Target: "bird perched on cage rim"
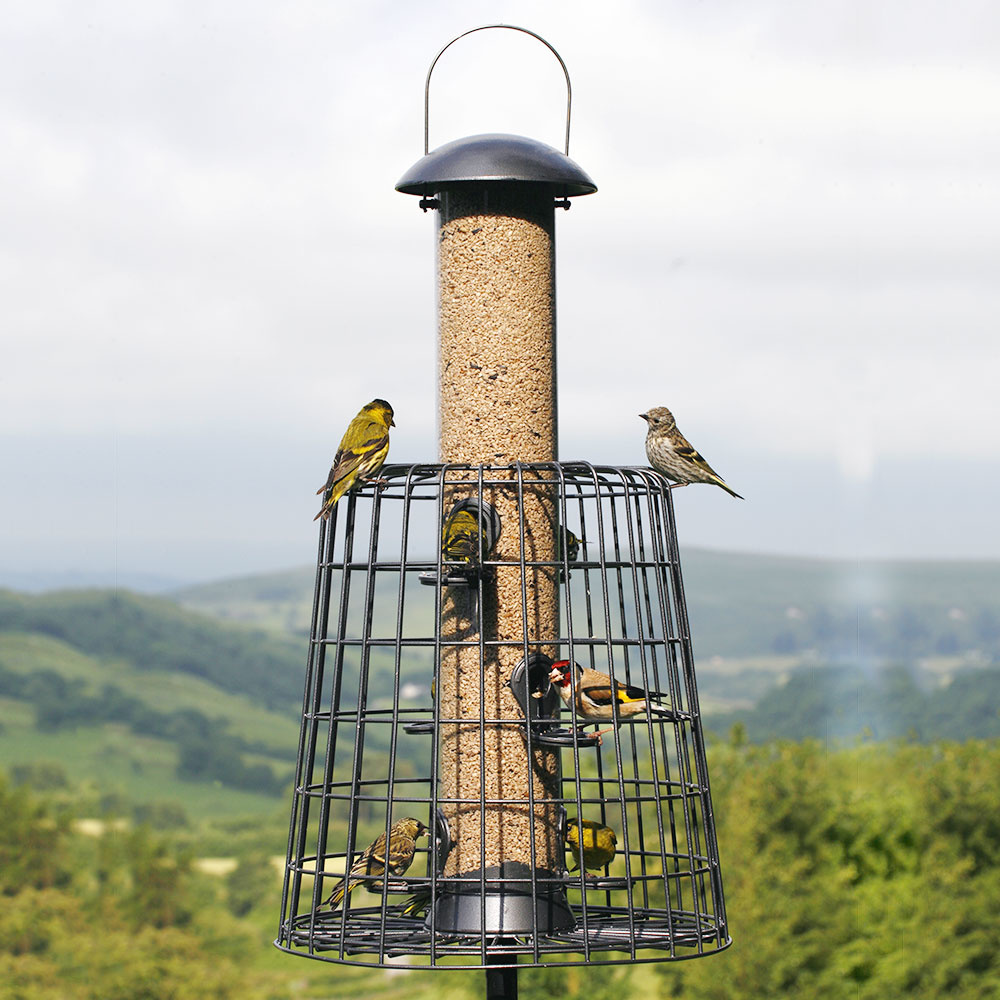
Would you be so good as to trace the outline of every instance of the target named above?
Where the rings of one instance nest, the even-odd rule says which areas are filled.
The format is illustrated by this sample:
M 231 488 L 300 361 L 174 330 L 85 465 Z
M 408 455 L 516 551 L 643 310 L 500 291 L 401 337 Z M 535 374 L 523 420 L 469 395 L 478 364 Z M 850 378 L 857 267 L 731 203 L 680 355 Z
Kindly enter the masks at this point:
M 385 461 L 389 448 L 388 428 L 394 426 L 393 409 L 389 403 L 381 399 L 374 399 L 363 407 L 350 423 L 342 439 L 325 483 L 315 492 L 324 494 L 323 505 L 314 519 L 329 517 L 338 500 L 360 482 L 367 482 L 379 469 Z
M 349 895 L 359 884 L 368 883 L 371 891 L 381 891 L 382 884 L 380 880 L 387 870 L 391 876 L 400 876 L 406 872 L 414 858 L 417 839 L 428 833 L 428 828 L 420 821 L 412 817 L 406 817 L 393 823 L 389 831 L 388 851 L 386 851 L 386 836 L 384 831 L 352 864 L 347 878 L 339 880 L 324 904 L 335 910 L 345 895 Z
M 658 406 L 638 415 L 648 423 L 645 445 L 647 457 L 652 467 L 666 477 L 681 485 L 696 483 L 715 484 L 738 499 L 745 499 L 729 487 L 677 428 L 675 418 L 666 406 Z
M 591 820 L 579 820 L 575 816 L 566 821 L 566 843 L 575 861 L 574 871 L 581 867 L 581 850 L 583 868 L 589 870 L 597 870 L 609 865 L 616 855 L 617 839 L 615 831 L 610 827 Z
M 612 720 L 616 717 L 621 718 L 633 716 L 648 711 L 659 714 L 673 715 L 669 697 L 656 693 L 651 694 L 640 688 L 617 681 L 613 684 L 610 675 L 588 668 L 583 668 L 567 659 L 553 662 L 549 680 L 555 687 L 565 705 L 574 709 L 581 716 L 590 721 Z M 600 739 L 603 734 L 612 731 L 613 727 L 594 734 Z

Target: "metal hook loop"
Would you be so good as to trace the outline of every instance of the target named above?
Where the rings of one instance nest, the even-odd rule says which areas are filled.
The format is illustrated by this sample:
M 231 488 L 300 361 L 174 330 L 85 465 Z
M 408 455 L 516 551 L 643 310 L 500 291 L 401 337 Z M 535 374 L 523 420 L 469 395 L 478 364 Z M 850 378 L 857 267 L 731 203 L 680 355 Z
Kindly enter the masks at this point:
M 534 37 L 545 45 L 557 59 L 564 73 L 567 89 L 565 140 L 565 156 L 569 155 L 571 104 L 572 95 L 570 77 L 565 63 L 557 51 L 546 39 L 529 29 L 509 24 L 498 23 L 479 26 L 462 33 L 451 40 L 437 53 L 429 68 L 425 83 L 424 106 L 425 117 L 424 126 L 424 155 L 429 155 L 429 91 L 431 76 L 436 64 L 445 51 L 458 40 L 478 31 L 500 28 L 518 31 Z

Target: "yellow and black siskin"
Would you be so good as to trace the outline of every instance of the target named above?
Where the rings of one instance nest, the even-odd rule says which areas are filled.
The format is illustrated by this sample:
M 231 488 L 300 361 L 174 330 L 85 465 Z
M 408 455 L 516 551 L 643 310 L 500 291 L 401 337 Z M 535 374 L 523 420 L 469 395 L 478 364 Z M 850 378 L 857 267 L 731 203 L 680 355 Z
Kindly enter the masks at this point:
M 392 824 L 389 832 L 388 853 L 386 849 L 386 837 L 384 832 L 359 856 L 351 867 L 347 878 L 339 880 L 325 903 L 334 911 L 346 895 L 350 894 L 357 886 L 367 882 L 369 890 L 381 891 L 381 877 L 387 872 L 392 876 L 400 876 L 406 872 L 414 858 L 417 839 L 428 833 L 427 827 L 416 818 L 406 817 Z
M 442 557 L 446 563 L 460 563 L 471 569 L 479 568 L 481 548 L 484 558 L 489 556 L 489 541 L 488 536 L 477 515 L 467 508 L 454 508 L 445 520 L 442 531 Z
M 409 897 L 404 902 L 400 911 L 401 915 L 416 918 L 424 915 L 430 906 L 431 900 L 431 890 L 429 885 L 422 885 Z
M 583 868 L 587 870 L 597 870 L 605 867 L 615 858 L 617 846 L 616 832 L 610 827 L 591 820 L 578 821 L 575 817 L 567 820 L 566 843 L 575 861 L 574 870 L 578 870 L 581 865 L 581 850 Z
M 580 547 L 583 541 L 579 538 L 569 529 L 559 524 L 556 533 L 556 560 L 560 565 L 559 578 L 562 583 L 565 578 L 565 570 L 562 566 L 563 558 L 563 541 L 565 535 L 565 543 L 566 561 L 573 564 L 579 557 Z
M 483 563 L 491 557 L 500 534 L 501 524 L 495 508 L 485 501 L 471 497 L 457 501 L 444 519 L 441 536 L 443 571 L 445 583 L 470 584 L 483 568 Z
M 379 470 L 387 457 L 389 446 L 389 427 L 395 426 L 392 407 L 385 400 L 375 399 L 363 407 L 350 423 L 340 443 L 325 484 L 317 490 L 317 494 L 323 494 L 323 505 L 314 520 L 321 517 L 327 519 L 340 498 L 361 482 L 365 482 Z

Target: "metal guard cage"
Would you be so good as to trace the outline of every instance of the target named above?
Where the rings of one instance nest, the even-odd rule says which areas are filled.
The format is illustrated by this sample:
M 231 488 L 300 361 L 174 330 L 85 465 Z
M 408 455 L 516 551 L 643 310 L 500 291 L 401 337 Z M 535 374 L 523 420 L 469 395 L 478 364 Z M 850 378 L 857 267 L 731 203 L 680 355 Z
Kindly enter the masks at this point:
M 302 722 L 277 946 L 292 953 L 338 963 L 381 966 L 408 955 L 413 966 L 468 968 L 660 961 L 717 952 L 730 944 L 669 484 L 648 468 L 615 468 L 572 462 L 485 466 L 441 464 L 383 466 L 381 483 L 356 490 L 340 501 L 330 521 L 322 521 Z M 558 871 L 514 864 L 455 877 L 442 874 L 452 840 L 444 813 L 466 805 L 483 811 L 496 803 L 480 785 L 478 802 L 447 797 L 440 784 L 440 734 L 449 727 L 476 727 L 482 739 L 491 727 L 519 727 L 528 753 L 545 747 L 557 757 L 556 795 L 544 803 L 529 798 L 504 805 L 556 811 L 562 838 L 568 816 L 609 824 L 618 836 L 617 856 L 596 875 L 561 864 Z M 531 571 L 557 574 L 559 634 L 522 636 L 519 663 L 509 681 L 522 713 L 473 721 L 441 715 L 439 665 L 452 647 L 478 650 L 480 667 L 493 646 L 513 642 L 488 638 L 479 627 L 443 637 L 440 623 L 449 588 L 467 588 L 473 615 L 486 614 L 492 576 L 504 567 L 517 567 L 523 584 Z M 556 657 L 612 674 L 612 679 L 670 695 L 673 714 L 621 717 L 600 746 L 585 720 L 568 712 L 548 684 L 548 668 Z M 407 814 L 419 819 L 432 831 L 404 875 L 365 881 L 335 910 L 323 902 L 368 844 Z M 451 565 L 442 549 L 442 531 L 457 495 L 485 512 L 475 560 Z M 528 559 L 523 511 L 525 494 L 542 492 L 552 501 L 555 559 Z M 516 496 L 521 523 L 502 525 L 490 518 L 490 497 Z M 501 560 L 492 551 L 498 533 L 516 538 L 517 559 Z

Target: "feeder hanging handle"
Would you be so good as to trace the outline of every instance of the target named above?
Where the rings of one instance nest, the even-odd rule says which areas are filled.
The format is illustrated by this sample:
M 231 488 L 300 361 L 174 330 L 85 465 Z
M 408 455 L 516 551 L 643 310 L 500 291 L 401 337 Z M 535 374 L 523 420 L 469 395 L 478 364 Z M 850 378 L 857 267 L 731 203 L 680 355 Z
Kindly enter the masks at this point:
M 478 31 L 496 28 L 503 28 L 522 32 L 539 40 L 551 51 L 558 61 L 563 71 L 566 80 L 567 92 L 565 136 L 565 156 L 569 155 L 570 120 L 571 114 L 571 85 L 569 73 L 565 63 L 555 48 L 541 36 L 531 30 L 517 26 L 500 23 L 484 25 L 471 29 L 457 36 L 447 43 L 436 55 L 429 68 L 425 84 L 424 107 L 425 118 L 424 123 L 424 155 L 429 155 L 429 92 L 431 76 L 435 65 L 446 50 L 458 40 Z

